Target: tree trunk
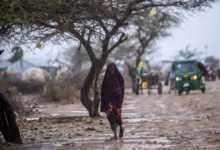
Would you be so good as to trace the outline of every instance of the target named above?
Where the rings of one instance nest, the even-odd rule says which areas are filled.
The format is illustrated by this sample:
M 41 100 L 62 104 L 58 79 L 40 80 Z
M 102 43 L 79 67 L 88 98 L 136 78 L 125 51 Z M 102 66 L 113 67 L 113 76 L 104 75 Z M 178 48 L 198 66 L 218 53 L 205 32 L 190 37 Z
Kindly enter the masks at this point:
M 98 116 L 99 115 L 98 111 L 100 100 L 99 96 L 98 87 L 97 88 L 98 84 L 98 80 L 99 74 L 102 68 L 100 68 L 97 64 L 95 73 L 94 88 L 94 93 L 93 108 L 92 106 L 93 109 L 92 114 L 93 112 L 93 116 Z
M 14 113 L 14 112 L 10 103 L 5 96 L 1 93 L 0 94 L 0 118 L 1 116 L 0 125 L 0 130 L 2 133 L 7 143 L 8 142 L 17 143 L 21 144 L 22 142 L 19 129 L 17 125 L 16 120 Z
M 92 63 L 92 65 L 88 74 L 86 78 L 82 87 L 80 95 L 81 95 L 81 102 L 87 110 L 89 112 L 89 116 L 92 116 L 92 103 L 93 103 L 91 99 L 89 97 L 89 92 L 93 81 L 95 76 L 95 67 Z
M 135 75 L 136 72 L 134 67 L 128 64 L 126 64 L 128 68 L 128 73 L 131 79 L 132 83 L 132 92 L 135 93 L 135 87 L 136 77 L 136 73 Z
M 137 58 L 136 59 L 136 64 L 135 68 L 136 70 L 141 60 L 141 55 L 138 54 Z
M 102 58 L 96 61 L 94 65 L 93 63 L 88 74 L 84 82 L 83 86 L 81 90 L 81 101 L 84 106 L 85 106 L 89 113 L 89 116 L 92 117 L 99 116 L 99 113 L 98 113 L 100 101 L 99 94 L 100 94 L 97 89 L 98 78 L 101 71 L 104 65 L 107 58 L 108 57 L 102 57 Z M 89 92 L 93 82 L 94 82 L 94 98 L 92 101 L 89 97 Z

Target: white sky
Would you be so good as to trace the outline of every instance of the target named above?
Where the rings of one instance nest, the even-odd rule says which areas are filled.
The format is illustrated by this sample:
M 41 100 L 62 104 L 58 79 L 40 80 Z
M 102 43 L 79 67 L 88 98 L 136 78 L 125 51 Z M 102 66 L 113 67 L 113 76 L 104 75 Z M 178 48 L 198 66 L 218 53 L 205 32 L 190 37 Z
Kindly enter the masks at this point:
M 177 56 L 177 51 L 184 48 L 185 49 L 187 45 L 190 45 L 190 49 L 194 49 L 196 48 L 203 53 L 202 57 L 208 56 L 212 55 L 219 59 L 220 59 L 220 16 L 219 18 L 220 12 L 220 3 L 215 3 L 211 9 L 207 9 L 206 12 L 200 12 L 192 16 L 188 16 L 181 24 L 181 25 L 178 29 L 174 29 L 172 36 L 159 42 L 158 45 L 160 47 L 159 51 L 162 55 L 158 59 L 166 60 L 173 59 L 176 54 Z M 57 54 L 61 54 L 64 48 L 65 49 L 71 46 L 66 44 L 62 46 L 53 46 L 53 47 L 49 45 L 45 46 L 41 49 L 37 49 L 33 52 L 25 50 L 25 58 L 43 58 L 54 59 Z M 5 52 L 0 58 L 1 59 L 5 59 L 10 56 L 8 52 Z M 209 46 L 206 51 L 205 45 Z M 27 48 L 22 47 L 25 49 Z
M 180 49 L 185 49 L 187 45 L 190 45 L 190 49 L 194 49 L 197 48 L 197 50 L 203 52 L 202 59 L 206 56 L 210 56 L 211 55 L 219 59 L 220 59 L 220 16 L 219 18 L 220 12 L 220 3 L 215 3 L 211 9 L 207 9 L 206 12 L 200 12 L 192 16 L 187 17 L 183 22 L 180 27 L 180 28 L 174 30 L 171 37 L 162 41 L 158 43 L 160 50 L 159 50 L 162 54 L 161 59 L 172 59 L 176 54 L 177 56 L 177 51 L 182 50 Z M 208 45 L 207 50 L 205 49 L 205 45 Z

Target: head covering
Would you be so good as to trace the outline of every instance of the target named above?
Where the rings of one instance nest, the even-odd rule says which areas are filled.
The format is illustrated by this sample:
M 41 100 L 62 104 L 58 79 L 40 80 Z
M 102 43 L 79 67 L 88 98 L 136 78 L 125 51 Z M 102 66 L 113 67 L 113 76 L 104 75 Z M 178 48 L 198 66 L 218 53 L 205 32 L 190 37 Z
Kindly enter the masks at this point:
M 144 62 L 140 61 L 138 67 L 143 67 L 143 63 Z
M 101 112 L 106 112 L 107 108 L 109 104 L 110 103 L 114 105 L 118 108 L 121 109 L 123 101 L 124 93 L 124 80 L 121 74 L 118 70 L 115 64 L 113 63 L 109 63 L 107 67 L 103 81 L 101 87 Z M 115 73 L 111 74 L 111 68 L 114 67 L 115 67 Z

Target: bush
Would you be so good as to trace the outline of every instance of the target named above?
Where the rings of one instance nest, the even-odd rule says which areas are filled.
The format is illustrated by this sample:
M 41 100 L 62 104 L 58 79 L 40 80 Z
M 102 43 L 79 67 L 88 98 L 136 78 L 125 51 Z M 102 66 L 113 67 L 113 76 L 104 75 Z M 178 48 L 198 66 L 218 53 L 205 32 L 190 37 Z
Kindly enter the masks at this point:
M 30 80 L 28 81 L 23 81 L 17 84 L 16 85 L 17 88 L 20 92 L 28 94 L 33 93 L 41 93 L 43 90 L 46 83 L 39 81 L 34 80 Z
M 84 81 L 88 73 L 88 70 L 83 70 L 77 69 L 73 71 L 72 71 L 67 68 L 62 68 L 57 72 L 56 79 L 61 85 L 69 83 L 73 84 L 75 88 L 81 89 Z
M 45 98 L 50 101 L 56 101 L 65 100 L 69 100 L 73 98 L 75 98 L 79 99 L 79 90 L 77 90 L 74 86 L 69 83 L 65 83 L 61 84 L 58 82 L 52 80 L 46 84 L 44 90 L 43 95 L 42 93 L 43 98 Z
M 15 87 L 11 86 L 9 84 L 8 85 L 6 80 L 5 80 L 0 79 L 0 90 L 10 102 L 12 106 L 13 110 L 19 113 L 25 112 L 24 111 L 24 106 L 22 101 L 21 100 L 21 94 L 19 94 Z M 5 91 L 9 91 L 10 93 L 10 94 L 7 92 Z
M 13 90 L 9 92 L 12 94 L 8 97 L 10 98 L 8 98 L 11 103 L 13 110 L 18 113 L 22 113 L 25 112 L 24 105 L 22 99 L 22 97 L 17 91 Z

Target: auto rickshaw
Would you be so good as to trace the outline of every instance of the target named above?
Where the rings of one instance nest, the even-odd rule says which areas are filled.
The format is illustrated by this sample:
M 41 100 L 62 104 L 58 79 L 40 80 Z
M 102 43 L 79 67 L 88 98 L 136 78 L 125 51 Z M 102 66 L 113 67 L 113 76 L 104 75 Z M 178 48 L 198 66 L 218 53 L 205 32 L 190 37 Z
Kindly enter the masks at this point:
M 179 96 L 180 95 L 185 91 L 187 95 L 192 90 L 201 90 L 203 94 L 205 91 L 206 90 L 204 77 L 208 72 L 206 68 L 201 62 L 197 62 L 196 60 L 182 60 L 180 61 L 175 61 L 175 67 L 176 83 L 176 87 L 178 91 Z

